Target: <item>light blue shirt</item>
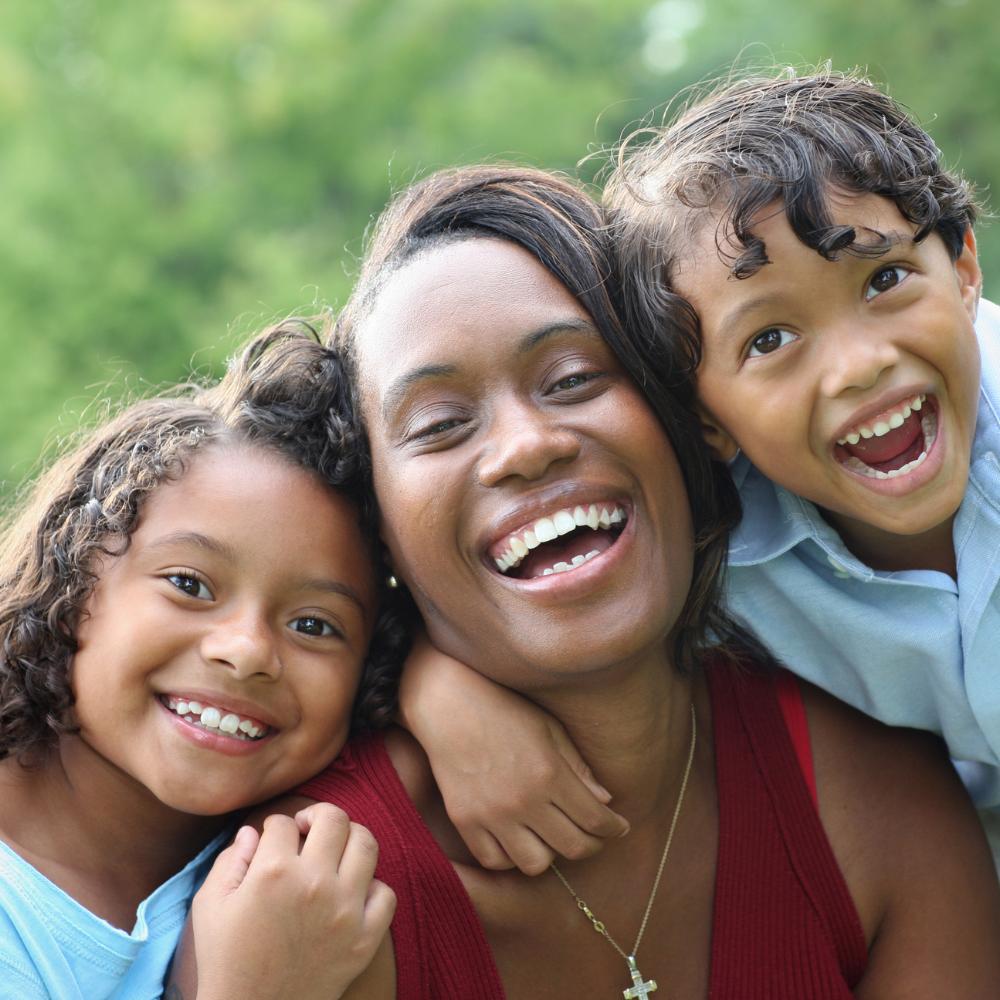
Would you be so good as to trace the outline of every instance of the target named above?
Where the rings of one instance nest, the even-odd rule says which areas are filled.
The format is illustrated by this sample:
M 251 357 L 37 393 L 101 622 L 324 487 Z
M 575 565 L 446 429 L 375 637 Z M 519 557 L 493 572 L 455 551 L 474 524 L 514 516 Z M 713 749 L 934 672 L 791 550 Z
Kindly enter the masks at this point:
M 199 855 L 140 904 L 131 934 L 117 928 L 90 912 L 31 866 L 7 845 L 0 841 L 0 999 L 7 1000 L 148 1000 L 162 996 L 166 972 L 183 927 L 192 896 L 204 878 L 215 856 L 228 838 L 228 832 L 215 839 Z
M 870 715 L 890 724 L 928 729 L 943 735 L 954 758 L 980 763 L 979 780 L 966 780 L 980 805 L 1000 805 L 1000 418 L 1000 307 L 983 300 L 975 323 L 982 356 L 982 382 L 968 486 L 953 526 L 958 580 L 931 570 L 875 571 L 853 556 L 811 503 L 770 482 L 741 455 L 731 466 L 744 506 L 744 519 L 731 542 L 727 589 L 731 608 L 795 672 Z

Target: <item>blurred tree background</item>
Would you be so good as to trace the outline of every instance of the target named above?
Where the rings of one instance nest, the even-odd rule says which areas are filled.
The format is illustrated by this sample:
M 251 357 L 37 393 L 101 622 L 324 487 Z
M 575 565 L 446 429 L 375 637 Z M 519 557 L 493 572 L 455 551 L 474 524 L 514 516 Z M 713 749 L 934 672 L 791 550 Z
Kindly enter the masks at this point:
M 217 369 L 236 339 L 277 316 L 344 301 L 367 222 L 396 188 L 439 166 L 501 157 L 571 171 L 588 150 L 612 142 L 627 126 L 692 82 L 724 73 L 734 61 L 863 65 L 926 123 L 947 155 L 987 193 L 998 171 L 995 124 L 1000 118 L 1000 71 L 990 27 L 998 19 L 989 0 L 885 0 L 875 5 L 837 0 L 571 0 L 142 0 L 36 0 L 0 6 L 0 382 L 0 495 L 32 470 L 41 447 L 74 427 L 93 399 Z M 999 295 L 1000 239 L 987 222 L 979 233 L 989 292 Z

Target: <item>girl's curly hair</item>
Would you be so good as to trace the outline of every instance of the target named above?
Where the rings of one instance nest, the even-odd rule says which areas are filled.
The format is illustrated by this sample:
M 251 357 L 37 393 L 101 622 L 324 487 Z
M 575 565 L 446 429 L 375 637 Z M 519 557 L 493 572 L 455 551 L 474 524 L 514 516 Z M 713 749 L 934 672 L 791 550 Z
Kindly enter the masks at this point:
M 163 395 L 135 402 L 89 433 L 57 461 L 34 484 L 19 511 L 0 533 L 0 757 L 15 756 L 26 764 L 53 746 L 61 734 L 74 731 L 69 665 L 76 648 L 75 632 L 96 581 L 95 567 L 103 556 L 119 556 L 128 546 L 147 497 L 162 483 L 180 477 L 192 455 L 215 442 L 246 442 L 275 452 L 317 476 L 357 506 L 360 530 L 378 561 L 376 518 L 370 485 L 370 464 L 339 355 L 321 343 L 320 334 L 305 320 L 287 320 L 254 337 L 231 362 L 225 375 L 216 385 L 183 384 Z M 393 712 L 397 676 L 409 640 L 389 593 L 384 591 L 356 708 L 356 723 L 371 725 L 384 723 Z

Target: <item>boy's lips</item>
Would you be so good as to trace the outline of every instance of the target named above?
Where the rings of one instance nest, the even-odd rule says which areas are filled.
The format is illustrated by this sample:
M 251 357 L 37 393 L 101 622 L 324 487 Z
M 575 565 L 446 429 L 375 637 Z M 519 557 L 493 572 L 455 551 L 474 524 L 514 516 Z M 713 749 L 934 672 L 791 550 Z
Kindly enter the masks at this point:
M 934 472 L 940 461 L 929 462 L 932 456 L 940 458 L 935 447 L 939 438 L 939 417 L 936 398 L 922 395 L 904 401 L 858 427 L 868 433 L 849 432 L 834 445 L 834 457 L 842 467 L 872 486 L 899 479 L 891 493 L 906 492 L 921 485 Z
M 253 707 L 233 704 L 230 700 L 222 697 L 203 694 L 187 695 L 164 694 L 159 696 L 159 700 L 168 711 L 186 723 L 212 734 L 237 740 L 254 742 L 262 739 L 274 731 L 274 727 L 260 718 L 261 711 Z

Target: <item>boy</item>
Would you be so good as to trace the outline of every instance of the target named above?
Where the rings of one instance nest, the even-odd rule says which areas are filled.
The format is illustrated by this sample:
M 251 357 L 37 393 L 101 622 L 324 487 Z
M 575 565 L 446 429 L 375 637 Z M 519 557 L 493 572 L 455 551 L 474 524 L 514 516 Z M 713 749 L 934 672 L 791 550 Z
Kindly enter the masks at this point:
M 672 124 L 624 144 L 604 197 L 618 243 L 626 319 L 634 337 L 671 337 L 679 371 L 694 372 L 706 436 L 719 458 L 729 463 L 745 512 L 731 543 L 727 586 L 731 607 L 792 670 L 883 722 L 942 733 L 980 807 L 1000 806 L 1000 680 L 994 680 L 1000 637 L 1000 308 L 980 299 L 981 279 L 972 227 L 978 211 L 969 184 L 942 166 L 936 145 L 899 105 L 860 76 L 826 73 L 738 81 L 692 106 Z M 425 744 L 453 816 L 481 864 L 540 872 L 556 852 L 583 856 L 625 828 L 583 762 L 543 720 L 424 647 L 410 657 L 400 702 L 405 722 Z M 449 686 L 475 707 L 476 722 L 465 722 L 463 772 L 449 774 L 435 744 L 442 740 L 440 700 Z M 485 736 L 498 724 L 517 759 L 498 764 Z M 981 814 L 1000 859 L 1000 810 Z M 561 823 L 544 825 L 553 811 Z
M 745 511 L 730 550 L 729 594 L 732 606 L 778 656 L 804 676 L 883 722 L 940 731 L 954 757 L 986 766 L 966 775 L 981 806 L 1000 803 L 1000 688 L 995 655 L 1000 638 L 1000 431 L 996 408 L 1000 398 L 1000 309 L 979 299 L 981 280 L 972 228 L 977 210 L 968 184 L 943 168 L 935 143 L 896 103 L 860 76 L 829 73 L 738 82 L 699 103 L 635 151 L 625 149 L 606 191 L 607 204 L 619 231 L 627 302 L 634 322 L 658 323 L 646 305 L 668 285 L 696 309 L 700 331 L 689 330 L 685 346 L 697 373 L 697 389 L 709 444 L 731 467 Z

